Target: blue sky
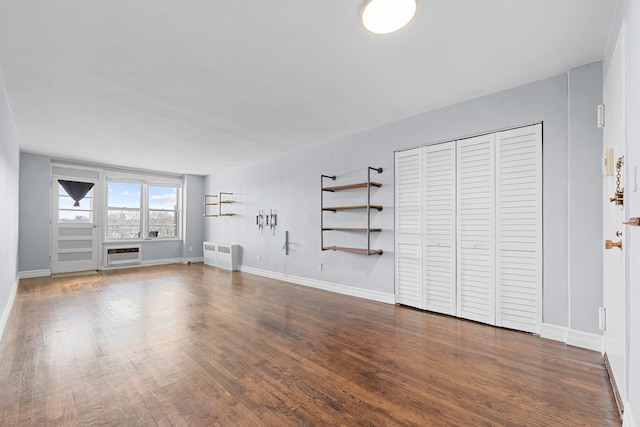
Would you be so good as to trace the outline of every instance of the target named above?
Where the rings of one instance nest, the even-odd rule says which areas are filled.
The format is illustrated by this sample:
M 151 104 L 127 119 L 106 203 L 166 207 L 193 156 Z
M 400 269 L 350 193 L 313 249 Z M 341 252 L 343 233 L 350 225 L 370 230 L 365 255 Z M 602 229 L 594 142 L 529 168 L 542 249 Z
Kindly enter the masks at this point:
M 110 207 L 140 208 L 141 204 L 141 193 L 142 185 L 138 183 L 114 182 L 109 182 L 108 185 L 109 192 L 108 197 L 108 203 Z M 169 187 L 156 186 L 148 185 L 149 197 L 149 207 L 152 209 L 175 209 L 177 202 L 177 188 Z

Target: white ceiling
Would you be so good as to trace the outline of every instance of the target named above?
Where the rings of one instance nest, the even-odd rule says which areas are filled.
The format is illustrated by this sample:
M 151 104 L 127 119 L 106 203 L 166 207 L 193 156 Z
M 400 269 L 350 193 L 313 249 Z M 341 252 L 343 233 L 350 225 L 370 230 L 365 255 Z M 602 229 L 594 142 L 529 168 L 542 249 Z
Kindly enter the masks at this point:
M 366 33 L 358 19 L 363 0 L 226 0 L 61 0 L 0 0 L 0 61 L 22 151 L 57 157 L 178 173 L 206 174 L 352 133 L 468 99 L 560 74 L 574 67 L 601 60 L 616 0 L 419 0 L 418 15 L 410 26 L 395 34 L 382 36 Z

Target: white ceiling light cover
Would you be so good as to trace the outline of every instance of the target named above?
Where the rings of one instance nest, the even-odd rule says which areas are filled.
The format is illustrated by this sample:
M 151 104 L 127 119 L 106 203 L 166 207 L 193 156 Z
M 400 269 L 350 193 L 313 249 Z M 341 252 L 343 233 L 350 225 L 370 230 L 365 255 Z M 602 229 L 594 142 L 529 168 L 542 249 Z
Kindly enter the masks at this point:
M 364 5 L 362 11 L 362 22 L 365 28 L 369 31 L 376 34 L 388 34 L 397 31 L 401 29 L 411 22 L 417 11 L 417 0 L 367 0 Z

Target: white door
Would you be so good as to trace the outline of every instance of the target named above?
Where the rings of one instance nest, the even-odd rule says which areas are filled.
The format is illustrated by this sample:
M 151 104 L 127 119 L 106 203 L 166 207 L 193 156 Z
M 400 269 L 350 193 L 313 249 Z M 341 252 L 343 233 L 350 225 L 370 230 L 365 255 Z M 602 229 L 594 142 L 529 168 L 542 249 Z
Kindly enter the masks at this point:
M 50 266 L 52 274 L 92 270 L 98 270 L 98 228 L 100 211 L 98 202 L 100 193 L 99 180 L 93 178 L 52 175 L 51 256 Z M 75 202 L 60 182 L 60 180 L 95 184 L 83 199 L 78 202 L 78 206 L 74 206 Z
M 423 180 L 422 174 L 423 152 L 421 148 L 396 153 L 395 162 L 395 257 L 396 278 L 395 289 L 397 303 L 423 309 L 424 301 L 422 271 L 422 250 Z
M 617 185 L 616 167 L 612 176 L 604 176 L 603 215 L 603 239 L 622 243 L 622 249 L 615 247 L 604 249 L 604 293 L 603 298 L 606 311 L 605 352 L 623 403 L 627 400 L 628 350 L 627 334 L 628 296 L 625 274 L 625 235 L 615 235 L 625 231 L 622 224 L 625 220 L 625 207 L 610 202 L 609 198 L 614 196 Z M 604 149 L 612 148 L 614 152 L 614 164 L 625 155 L 625 73 L 624 69 L 625 59 L 625 41 L 624 32 L 621 32 L 618 39 L 604 83 L 605 122 L 604 133 Z M 625 167 L 622 165 L 619 188 L 624 188 Z
M 540 332 L 542 309 L 542 178 L 542 124 L 530 126 L 497 133 L 496 146 L 496 276 L 497 294 L 496 305 L 496 325 L 529 332 Z
M 459 317 L 494 325 L 495 321 L 495 191 L 495 171 L 494 164 L 495 134 L 489 134 L 459 141 L 457 149 L 457 312 Z
M 457 315 L 456 302 L 456 235 L 455 231 L 456 223 L 456 146 L 455 141 L 441 144 L 431 145 L 424 148 L 424 271 L 424 307 L 428 310 L 450 315 Z

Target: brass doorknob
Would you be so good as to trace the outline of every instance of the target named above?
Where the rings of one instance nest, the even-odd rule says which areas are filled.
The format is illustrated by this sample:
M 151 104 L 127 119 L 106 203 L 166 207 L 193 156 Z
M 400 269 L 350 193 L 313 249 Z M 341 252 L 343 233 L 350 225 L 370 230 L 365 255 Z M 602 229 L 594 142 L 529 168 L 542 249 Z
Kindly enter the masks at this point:
M 608 249 L 612 249 L 614 247 L 618 247 L 621 251 L 622 249 L 622 241 L 614 242 L 610 240 L 605 240 L 605 247 L 608 251 Z

